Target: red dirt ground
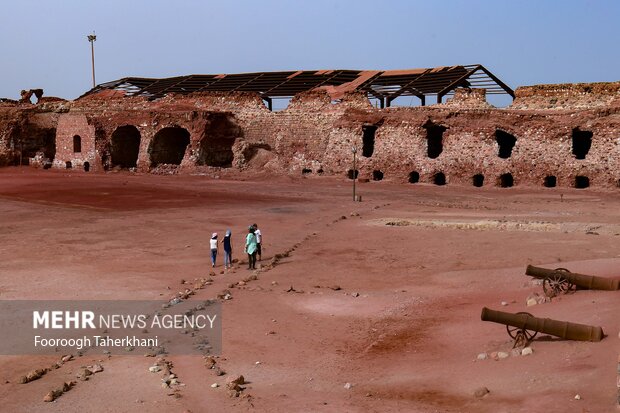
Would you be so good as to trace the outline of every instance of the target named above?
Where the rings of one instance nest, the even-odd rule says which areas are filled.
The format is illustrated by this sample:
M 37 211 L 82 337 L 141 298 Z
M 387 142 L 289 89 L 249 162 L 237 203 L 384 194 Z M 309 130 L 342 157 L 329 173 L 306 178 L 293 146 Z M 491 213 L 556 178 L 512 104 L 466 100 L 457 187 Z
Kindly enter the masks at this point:
M 231 290 L 233 299 L 223 302 L 223 352 L 217 363 L 229 374 L 219 377 L 205 367 L 200 356 L 168 356 L 183 386 L 177 399 L 161 386 L 161 375 L 148 372 L 153 358 L 87 354 L 28 384 L 18 384 L 19 377 L 36 368 L 50 366 L 58 357 L 0 356 L 0 412 L 238 412 L 607 412 L 616 410 L 616 366 L 619 349 L 619 292 L 580 291 L 529 308 L 524 304 L 528 295 L 543 290 L 523 274 L 527 264 L 610 277 L 620 277 L 620 198 L 617 192 L 595 192 L 590 190 L 469 188 L 372 182 L 357 185 L 364 202 L 352 203 L 351 181 L 320 177 L 292 179 L 258 176 L 252 181 L 216 180 L 200 176 L 158 176 L 121 173 L 93 174 L 7 168 L 0 170 L 0 299 L 126 299 L 165 300 L 186 281 L 209 275 L 208 241 L 211 232 L 232 229 L 239 259 L 246 225 L 257 221 L 265 236 L 264 266 L 277 253 L 293 250 L 274 267 L 260 270 L 257 280 Z M 497 360 L 476 360 L 479 352 L 508 351 L 513 347 L 503 325 L 479 321 L 482 306 L 509 312 L 528 311 L 537 316 L 601 326 L 609 337 L 598 343 L 568 341 L 539 336 L 530 344 L 534 354 Z M 46 393 L 64 381 L 73 379 L 80 366 L 99 361 L 106 369 L 49 404 L 42 401 Z M 250 274 L 242 265 L 220 276 L 221 258 L 213 284 L 198 292 L 197 298 L 207 299 Z M 239 398 L 228 397 L 224 384 L 228 377 L 241 373 L 250 382 Z M 484 385 L 491 392 L 482 399 L 475 398 L 473 392 Z

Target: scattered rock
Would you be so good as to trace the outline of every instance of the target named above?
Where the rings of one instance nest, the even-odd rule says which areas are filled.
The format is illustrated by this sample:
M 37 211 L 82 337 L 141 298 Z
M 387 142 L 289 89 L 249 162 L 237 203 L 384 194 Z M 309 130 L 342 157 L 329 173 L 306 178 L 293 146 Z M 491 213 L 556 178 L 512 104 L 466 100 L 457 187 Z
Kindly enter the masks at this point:
M 484 360 L 488 358 L 488 354 L 485 352 L 483 353 L 481 353 L 477 355 L 477 360 Z
M 331 289 L 335 291 L 341 290 L 341 287 L 338 285 L 333 285 L 329 287 Z
M 489 389 L 485 387 L 480 387 L 474 391 L 474 396 L 477 398 L 482 398 L 486 396 L 486 395 L 490 393 Z
M 149 367 L 149 371 L 153 373 L 155 373 L 161 371 L 161 367 L 157 365 L 156 365 Z
M 63 363 L 66 362 L 73 360 L 73 355 L 64 355 L 66 356 L 62 356 L 61 360 Z
M 79 379 L 83 381 L 87 381 L 89 376 L 91 376 L 93 373 L 87 368 L 81 368 L 76 376 Z
M 38 379 L 44 375 L 48 372 L 48 369 L 36 369 L 21 377 L 19 381 L 20 384 L 25 384 Z
M 577 393 L 574 397 L 575 400 L 581 400 L 581 396 L 578 394 Z
M 507 306 L 510 304 L 508 303 L 509 302 L 503 301 L 501 303 L 502 306 Z
M 509 357 L 509 354 L 505 352 L 499 352 L 498 351 L 497 356 L 500 359 L 504 359 Z
M 358 292 L 354 292 L 350 294 L 354 297 L 359 297 L 360 294 Z
M 531 347 L 526 347 L 521 350 L 521 355 L 524 356 L 530 355 L 534 352 L 533 351 Z
M 218 388 L 219 386 L 219 384 L 217 383 L 213 383 L 211 386 L 211 388 Z
M 353 387 L 351 383 L 347 382 L 346 384 L 345 382 L 344 388 L 347 389 L 351 389 Z
M 521 350 L 517 348 L 513 348 L 511 351 L 510 355 L 514 357 L 515 356 L 520 356 L 521 354 Z

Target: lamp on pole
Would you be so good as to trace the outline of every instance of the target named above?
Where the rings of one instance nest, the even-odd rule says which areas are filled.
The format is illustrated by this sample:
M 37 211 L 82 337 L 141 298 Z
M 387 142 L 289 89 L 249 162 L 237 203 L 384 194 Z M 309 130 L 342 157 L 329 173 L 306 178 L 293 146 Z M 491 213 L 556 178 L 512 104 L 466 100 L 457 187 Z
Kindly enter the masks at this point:
M 96 85 L 95 78 L 95 73 L 94 52 L 94 43 L 96 40 L 96 36 L 94 31 L 92 35 L 88 35 L 87 38 L 91 45 L 91 53 L 92 71 L 92 75 L 93 89 Z
M 357 198 L 356 197 L 356 180 L 357 176 L 356 165 L 356 159 L 357 147 L 353 145 L 352 149 L 353 159 L 353 173 L 352 171 L 353 177 L 353 201 L 355 202 Z

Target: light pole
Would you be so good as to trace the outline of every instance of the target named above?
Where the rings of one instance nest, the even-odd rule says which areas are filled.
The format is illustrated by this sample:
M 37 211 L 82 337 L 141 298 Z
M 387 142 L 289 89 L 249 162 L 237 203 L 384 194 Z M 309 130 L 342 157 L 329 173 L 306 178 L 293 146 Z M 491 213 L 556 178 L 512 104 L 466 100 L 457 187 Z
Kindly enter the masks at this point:
M 356 165 L 356 159 L 357 147 L 353 145 L 352 149 L 353 159 L 353 173 L 352 171 L 353 177 L 353 200 L 355 203 L 356 199 L 356 180 L 357 176 Z
M 92 71 L 92 75 L 93 89 L 96 85 L 95 78 L 95 73 L 94 52 L 94 43 L 96 40 L 96 36 L 94 31 L 92 35 L 88 35 L 87 38 L 91 45 L 91 53 Z

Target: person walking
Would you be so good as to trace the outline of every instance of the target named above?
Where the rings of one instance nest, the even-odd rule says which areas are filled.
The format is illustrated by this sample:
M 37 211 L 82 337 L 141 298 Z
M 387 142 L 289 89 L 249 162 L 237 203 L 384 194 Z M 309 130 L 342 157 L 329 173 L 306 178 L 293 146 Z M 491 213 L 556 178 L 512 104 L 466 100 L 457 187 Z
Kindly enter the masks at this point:
M 256 237 L 254 228 L 251 224 L 248 229 L 248 233 L 246 237 L 245 251 L 248 256 L 248 269 L 255 269 L 256 262 L 256 258 L 257 246 Z
M 224 237 L 221 242 L 223 244 L 224 254 L 224 267 L 225 269 L 230 268 L 232 268 L 232 253 L 231 234 L 231 230 L 229 229 L 228 228 Z
M 218 243 L 217 239 L 218 235 L 215 231 L 210 240 L 211 260 L 213 269 L 215 267 L 218 249 Z
M 262 261 L 262 234 L 256 223 L 253 224 L 254 232 L 256 237 L 257 249 L 258 261 Z

